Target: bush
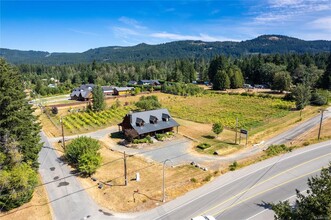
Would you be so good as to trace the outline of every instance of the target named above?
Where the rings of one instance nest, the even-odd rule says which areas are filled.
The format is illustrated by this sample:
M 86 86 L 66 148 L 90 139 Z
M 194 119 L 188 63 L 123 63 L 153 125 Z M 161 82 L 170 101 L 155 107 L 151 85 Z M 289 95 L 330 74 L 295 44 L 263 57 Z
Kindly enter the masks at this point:
M 66 147 L 65 152 L 65 156 L 68 161 L 73 164 L 77 164 L 80 157 L 86 153 L 90 151 L 91 152 L 96 152 L 100 149 L 100 145 L 98 141 L 89 137 L 83 136 L 75 139 L 68 145 Z
M 318 93 L 314 92 L 314 94 L 313 92 L 310 100 L 311 105 L 322 106 L 322 105 L 326 105 L 328 102 L 327 97 L 324 96 Z
M 82 136 L 84 137 L 79 137 L 75 139 L 68 145 L 67 146 L 65 150 L 65 156 L 68 161 L 77 167 L 78 171 L 82 172 L 83 174 L 90 175 L 94 173 L 101 164 L 101 156 L 98 152 L 99 148 L 100 150 L 100 145 L 98 141 L 89 137 Z
M 238 168 L 238 164 L 237 161 L 234 161 L 229 167 L 230 171 L 233 171 L 237 169 Z
M 166 139 L 167 138 L 169 138 L 173 136 L 175 134 L 172 132 L 167 132 L 163 134 L 156 134 L 155 136 L 157 140 L 162 141 Z
M 274 156 L 278 155 L 282 153 L 289 152 L 291 151 L 291 148 L 289 148 L 285 145 L 284 144 L 280 145 L 272 145 L 267 148 L 265 152 L 266 152 L 267 156 Z
M 197 181 L 197 179 L 195 178 L 191 178 L 190 180 L 191 182 L 196 183 Z
M 52 107 L 52 112 L 54 115 L 58 114 L 58 108 L 56 107 Z
M 202 143 L 198 145 L 197 144 L 197 148 L 204 150 L 210 147 L 211 147 L 211 145 L 207 143 Z
M 37 179 L 37 174 L 27 163 L 23 163 L 13 167 L 12 169 L 8 170 L 0 170 L 0 207 L 3 211 L 7 211 L 14 208 L 18 207 L 27 202 L 32 198 L 33 193 L 34 189 L 38 182 Z
M 133 140 L 133 144 L 149 143 L 152 143 L 151 135 L 150 137 L 149 135 L 144 138 L 140 139 L 135 139 Z
M 209 175 L 204 178 L 203 181 L 207 182 L 211 180 L 212 176 L 210 173 Z
M 101 157 L 99 153 L 96 153 L 88 152 L 84 154 L 78 159 L 78 170 L 83 173 L 90 176 L 92 174 L 96 172 L 97 168 L 99 168 L 101 164 Z

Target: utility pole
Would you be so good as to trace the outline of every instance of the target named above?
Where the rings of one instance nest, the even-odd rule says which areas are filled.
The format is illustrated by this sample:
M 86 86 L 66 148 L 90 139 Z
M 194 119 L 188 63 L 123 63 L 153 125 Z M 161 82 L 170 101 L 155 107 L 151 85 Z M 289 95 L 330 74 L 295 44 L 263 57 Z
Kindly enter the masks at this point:
M 170 161 L 171 163 L 173 162 L 169 159 L 166 159 L 163 163 L 163 186 L 162 184 L 163 191 L 163 195 L 162 202 L 165 202 L 166 201 L 165 196 L 165 165 L 167 161 Z
M 324 111 L 328 111 L 323 109 L 322 108 L 321 113 L 320 123 L 318 135 L 318 140 L 320 140 L 321 128 L 322 128 L 323 116 Z
M 235 133 L 235 144 L 237 144 L 237 135 L 238 121 L 238 116 L 236 119 Z
M 60 119 L 62 134 L 62 141 L 63 149 L 65 150 L 66 149 L 65 144 L 64 134 L 63 121 L 62 116 Z
M 127 179 L 127 167 L 126 158 L 126 154 L 124 150 L 124 173 L 125 181 L 125 185 L 126 187 L 128 182 Z

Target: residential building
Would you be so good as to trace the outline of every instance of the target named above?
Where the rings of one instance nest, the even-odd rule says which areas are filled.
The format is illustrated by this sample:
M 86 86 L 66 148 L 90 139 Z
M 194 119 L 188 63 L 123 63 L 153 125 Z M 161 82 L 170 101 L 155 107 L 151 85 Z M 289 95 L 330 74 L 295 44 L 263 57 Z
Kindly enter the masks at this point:
M 119 130 L 123 131 L 126 136 L 130 138 L 140 138 L 149 135 L 154 135 L 157 133 L 162 133 L 172 131 L 175 126 L 178 133 L 178 128 L 179 124 L 171 117 L 169 111 L 166 109 L 158 109 L 156 110 L 152 110 L 140 112 L 131 112 L 126 115 L 123 119 L 122 123 L 118 124 Z

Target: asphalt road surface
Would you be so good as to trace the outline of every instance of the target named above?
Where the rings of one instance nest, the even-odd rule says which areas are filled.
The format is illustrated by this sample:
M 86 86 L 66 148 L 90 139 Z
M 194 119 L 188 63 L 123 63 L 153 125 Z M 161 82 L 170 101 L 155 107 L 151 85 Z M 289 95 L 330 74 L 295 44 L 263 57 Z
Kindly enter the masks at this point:
M 85 191 L 89 189 L 84 189 L 74 175 L 71 173 L 66 164 L 63 163 L 54 150 L 43 132 L 40 133 L 44 145 L 39 155 L 39 160 L 40 166 L 39 171 L 41 175 L 47 191 L 49 202 L 50 202 L 54 219 L 62 220 L 77 219 L 104 219 L 111 214 L 107 211 L 100 208 Z
M 302 190 L 307 188 L 306 183 L 307 177 L 319 173 L 321 167 L 326 166 L 331 159 L 331 143 L 330 141 L 300 149 L 288 154 L 270 159 L 236 171 L 225 174 L 210 183 L 179 198 L 147 212 L 125 215 L 118 215 L 114 216 L 108 211 L 99 207 L 90 197 L 84 188 L 80 184 L 75 175 L 71 173 L 66 164 L 61 161 L 44 133 L 42 131 L 41 135 L 44 146 L 39 155 L 40 168 L 39 170 L 46 188 L 54 219 L 117 219 L 126 218 L 149 219 L 188 219 L 200 214 L 209 214 L 213 215 L 218 219 L 246 219 L 252 217 L 252 219 L 265 219 L 272 218 L 272 212 L 270 212 L 264 202 L 283 200 L 292 196 L 295 194 L 295 188 Z M 288 139 L 293 138 L 315 125 L 319 123 L 320 116 L 317 116 L 312 119 L 266 142 L 269 144 L 276 144 Z M 330 110 L 324 114 L 326 118 L 331 116 Z M 99 131 L 93 136 L 102 136 Z
M 268 208 L 267 202 L 278 202 L 293 197 L 296 188 L 303 192 L 307 187 L 307 178 L 319 174 L 322 167 L 326 167 L 331 160 L 331 141 L 329 141 L 300 149 L 278 157 L 272 158 L 234 172 L 227 173 L 218 178 L 211 183 L 206 185 L 162 206 L 141 215 L 139 219 L 188 219 L 200 215 L 212 215 L 217 219 L 273 219 L 273 212 Z

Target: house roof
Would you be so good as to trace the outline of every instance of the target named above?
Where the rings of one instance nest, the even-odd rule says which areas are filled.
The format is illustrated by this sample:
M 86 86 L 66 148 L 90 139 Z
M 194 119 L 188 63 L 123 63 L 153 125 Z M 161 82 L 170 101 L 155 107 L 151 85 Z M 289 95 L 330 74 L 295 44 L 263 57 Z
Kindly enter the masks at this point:
M 156 109 L 158 110 L 153 110 L 141 112 L 138 112 L 130 113 L 129 116 L 131 115 L 131 119 L 130 122 L 132 127 L 136 130 L 139 135 L 156 131 L 174 127 L 179 126 L 179 124 L 173 119 L 171 117 L 167 109 Z M 157 118 L 157 123 L 154 124 L 150 122 L 151 117 L 152 118 Z M 165 115 L 169 116 L 167 121 L 163 121 L 162 119 Z M 142 120 L 144 121 L 144 125 L 142 126 L 137 125 Z
M 94 84 L 83 84 L 85 85 L 81 85 L 81 86 L 74 89 L 73 90 L 70 96 L 72 97 L 76 96 L 79 97 L 80 95 L 84 98 L 89 98 L 89 96 L 92 90 L 95 86 Z
M 159 84 L 161 83 L 157 80 L 140 80 L 139 82 L 143 83 L 144 84 Z
M 103 93 L 104 92 L 113 92 L 113 91 L 115 87 L 113 86 L 102 86 Z
M 132 90 L 135 88 L 133 87 L 115 87 L 114 90 L 121 91 L 127 91 Z

